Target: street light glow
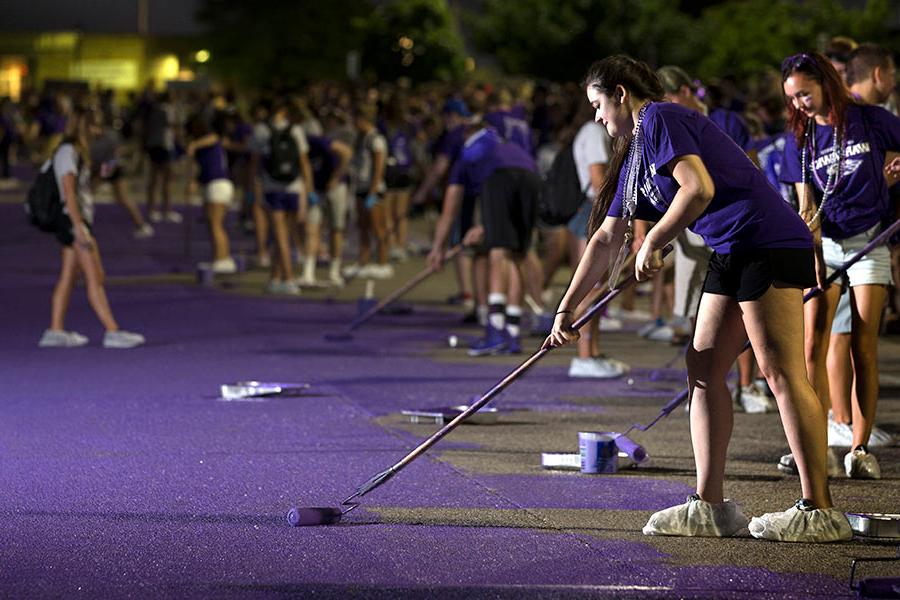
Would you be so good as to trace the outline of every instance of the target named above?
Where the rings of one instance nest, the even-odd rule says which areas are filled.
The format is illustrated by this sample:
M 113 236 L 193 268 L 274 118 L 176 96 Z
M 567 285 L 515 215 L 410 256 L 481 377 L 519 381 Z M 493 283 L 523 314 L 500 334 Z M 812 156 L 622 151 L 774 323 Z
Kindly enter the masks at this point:
M 211 55 L 209 51 L 205 49 L 201 49 L 195 53 L 195 58 L 196 62 L 201 63 L 206 63 L 210 59 Z

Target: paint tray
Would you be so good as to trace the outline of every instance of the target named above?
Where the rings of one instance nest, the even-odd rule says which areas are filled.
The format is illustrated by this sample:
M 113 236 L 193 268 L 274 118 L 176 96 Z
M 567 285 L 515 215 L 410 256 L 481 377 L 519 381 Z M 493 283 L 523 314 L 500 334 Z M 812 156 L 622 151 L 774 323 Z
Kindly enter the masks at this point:
M 900 514 L 864 513 L 847 513 L 846 515 L 855 534 L 863 537 L 884 538 L 900 538 Z
M 302 391 L 310 388 L 310 384 L 304 383 L 271 382 L 251 381 L 240 381 L 233 384 L 221 384 L 220 389 L 221 399 L 226 401 L 257 400 L 275 396 L 298 396 Z
M 418 410 L 404 410 L 400 413 L 407 417 L 411 423 L 425 423 L 444 424 L 452 420 L 469 408 L 466 404 L 457 406 Z M 496 423 L 498 418 L 498 409 L 490 407 L 484 407 L 467 418 L 463 423 L 468 424 L 490 425 Z

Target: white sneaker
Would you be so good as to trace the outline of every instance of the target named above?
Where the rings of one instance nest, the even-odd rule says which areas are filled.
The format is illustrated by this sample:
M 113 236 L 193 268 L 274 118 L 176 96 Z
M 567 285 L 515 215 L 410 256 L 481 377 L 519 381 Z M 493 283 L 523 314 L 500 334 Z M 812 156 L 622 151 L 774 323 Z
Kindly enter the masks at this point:
M 161 211 L 153 210 L 149 212 L 148 217 L 150 221 L 155 223 L 159 223 L 163 220 L 163 215 Z
M 735 401 L 735 405 L 748 414 L 758 414 L 776 412 L 778 410 L 776 402 L 753 384 L 746 386 L 739 386 L 734 395 Z
M 267 254 L 257 255 L 256 262 L 256 266 L 260 268 L 269 268 L 271 265 L 271 257 Z
M 46 329 L 39 341 L 39 347 L 79 347 L 88 343 L 88 338 L 74 331 L 70 331 Z
M 645 338 L 652 341 L 671 343 L 676 334 L 675 329 L 669 325 L 663 325 L 652 330 Z
M 135 229 L 132 236 L 136 239 L 147 239 L 153 237 L 155 231 L 153 227 L 149 223 L 145 223 L 140 227 Z
M 370 278 L 382 280 L 394 278 L 395 272 L 393 265 L 389 264 L 379 264 L 377 265 L 372 265 L 372 268 Z
M 599 329 L 602 332 L 606 332 L 621 331 L 623 327 L 623 324 L 621 320 L 617 318 L 606 316 L 600 316 Z
M 406 249 L 402 248 L 394 248 L 389 251 L 389 259 L 396 262 L 405 262 L 409 259 L 409 255 Z
M 616 359 L 604 358 L 579 358 L 577 357 L 572 359 L 568 373 L 568 377 L 579 378 L 592 378 L 605 379 L 618 377 L 629 371 L 630 367 L 625 363 Z
M 225 258 L 216 260 L 211 263 L 211 268 L 214 274 L 233 274 L 237 272 L 237 265 L 232 257 L 227 257 Z
M 656 512 L 650 518 L 642 531 L 644 535 L 686 536 L 701 537 L 730 537 L 745 534 L 748 526 L 748 519 L 734 501 L 726 499 L 723 503 L 715 504 L 702 501 L 696 493 L 687 498 L 686 503 Z
M 827 472 L 829 478 L 840 478 L 844 477 L 844 471 L 840 464 L 836 454 L 829 448 L 827 452 Z M 779 470 L 786 474 L 795 475 L 799 475 L 795 460 L 792 454 L 786 454 L 781 457 L 777 466 Z
M 853 443 L 853 433 L 851 424 L 835 422 L 829 413 L 828 426 L 828 445 L 836 447 L 851 447 Z M 867 446 L 870 447 L 892 447 L 895 441 L 892 435 L 877 426 L 873 426 L 870 435 Z
M 627 310 L 617 306 L 613 306 L 607 310 L 607 315 L 611 317 L 635 321 L 647 321 L 651 319 L 651 312 L 640 310 Z
M 864 445 L 858 447 L 847 453 L 844 458 L 844 466 L 847 477 L 854 479 L 881 479 L 881 471 L 876 457 L 868 452 Z
M 768 513 L 750 520 L 749 529 L 752 537 L 777 541 L 818 543 L 852 540 L 853 532 L 844 513 L 836 508 L 818 509 L 812 508 L 806 501 L 801 499 L 787 511 Z
M 358 267 L 357 277 L 365 279 L 368 278 L 376 278 L 375 274 L 378 272 L 378 265 L 371 263 Z
M 174 224 L 180 224 L 183 222 L 183 218 L 181 214 L 175 211 L 170 211 L 166 212 L 164 216 L 167 221 Z
M 131 348 L 145 344 L 145 338 L 140 334 L 121 330 L 116 331 L 107 331 L 104 336 L 103 343 L 104 348 Z

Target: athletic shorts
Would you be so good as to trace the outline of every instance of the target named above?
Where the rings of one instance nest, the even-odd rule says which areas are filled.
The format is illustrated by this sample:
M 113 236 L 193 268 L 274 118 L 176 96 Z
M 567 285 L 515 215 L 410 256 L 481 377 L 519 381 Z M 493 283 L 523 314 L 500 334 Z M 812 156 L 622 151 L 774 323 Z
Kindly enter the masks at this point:
M 710 259 L 709 268 L 703 288 L 704 293 L 728 296 L 736 299 L 741 302 L 757 300 L 775 283 L 788 287 L 794 287 L 804 289 L 816 286 L 815 261 L 813 249 L 777 248 L 727 254 L 713 253 Z
M 159 147 L 147 148 L 147 154 L 152 164 L 159 165 L 165 165 L 172 161 L 172 152 L 165 148 Z
M 567 229 L 574 235 L 583 240 L 587 240 L 588 236 L 588 226 L 593 202 L 589 199 L 585 199 L 574 216 L 570 219 L 566 225 Z
M 53 232 L 56 238 L 63 246 L 68 247 L 72 246 L 74 242 L 73 224 L 69 216 L 61 213 L 57 220 L 56 226 Z M 86 222 L 84 222 L 89 232 L 93 235 L 92 226 Z
M 853 265 L 847 272 L 850 287 L 861 285 L 890 285 L 892 280 L 890 251 L 885 244 L 872 250 L 864 257 Z M 879 224 L 868 231 L 843 240 L 833 240 L 824 236 L 822 240 L 823 252 L 829 275 L 848 261 L 872 239 L 877 236 L 880 230 Z
M 101 181 L 111 183 L 121 179 L 124 174 L 121 166 L 116 165 L 109 174 L 104 177 L 100 177 Z
M 231 205 L 234 195 L 234 186 L 231 180 L 227 179 L 215 179 L 205 184 L 204 189 L 204 198 L 208 203 L 216 204 Z
M 481 211 L 484 230 L 484 246 L 489 250 L 495 248 L 507 249 L 515 253 L 523 254 L 529 249 L 532 239 L 532 234 L 537 218 L 537 209 L 541 180 L 537 174 L 524 169 L 509 168 L 494 171 L 484 182 L 481 197 Z
M 348 188 L 347 184 L 343 182 L 335 185 L 329 192 L 318 191 L 320 202 L 318 205 L 309 207 L 308 218 L 309 223 L 313 225 L 320 225 L 323 219 L 323 213 L 327 218 L 333 231 L 344 231 L 346 226 L 348 207 Z
M 391 168 L 387 168 L 385 174 L 385 182 L 387 190 L 405 190 L 412 187 L 412 179 L 408 171 L 399 171 Z
M 299 193 L 285 192 L 266 191 L 264 195 L 265 202 L 269 209 L 277 211 L 297 211 L 299 207 Z

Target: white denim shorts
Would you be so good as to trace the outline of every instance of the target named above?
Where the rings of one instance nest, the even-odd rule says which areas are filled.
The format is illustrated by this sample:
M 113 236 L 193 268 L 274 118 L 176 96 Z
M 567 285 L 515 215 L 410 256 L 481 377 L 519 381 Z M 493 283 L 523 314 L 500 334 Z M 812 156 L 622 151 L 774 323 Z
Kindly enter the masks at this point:
M 890 251 L 886 245 L 881 245 L 871 251 L 864 257 L 853 265 L 847 272 L 850 287 L 862 285 L 890 285 L 892 277 Z M 873 238 L 880 232 L 881 226 L 877 225 L 868 231 L 846 239 L 837 241 L 823 236 L 823 252 L 829 275 L 839 268 L 854 256 Z
M 215 179 L 206 184 L 204 190 L 204 196 L 206 201 L 215 204 L 219 204 L 230 205 L 234 196 L 234 186 L 231 180 L 227 179 Z

